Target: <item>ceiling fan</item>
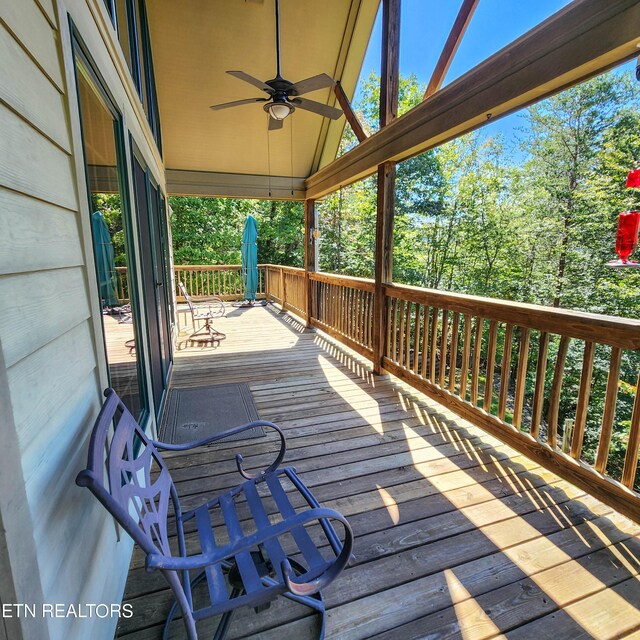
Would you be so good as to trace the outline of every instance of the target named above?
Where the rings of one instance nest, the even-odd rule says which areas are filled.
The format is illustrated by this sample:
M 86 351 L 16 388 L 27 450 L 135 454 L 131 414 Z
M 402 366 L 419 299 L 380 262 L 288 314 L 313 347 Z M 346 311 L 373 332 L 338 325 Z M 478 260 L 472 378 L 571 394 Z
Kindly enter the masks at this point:
M 264 102 L 263 108 L 269 115 L 269 131 L 282 128 L 284 119 L 290 115 L 297 108 L 312 112 L 333 119 L 339 118 L 343 113 L 340 109 L 305 98 L 299 96 L 316 90 L 334 86 L 336 81 L 328 75 L 324 73 L 293 83 L 281 77 L 280 53 L 279 0 L 275 0 L 277 72 L 275 78 L 264 82 L 242 71 L 227 71 L 227 73 L 256 87 L 267 93 L 269 97 L 248 98 L 210 106 L 213 111 L 258 102 Z

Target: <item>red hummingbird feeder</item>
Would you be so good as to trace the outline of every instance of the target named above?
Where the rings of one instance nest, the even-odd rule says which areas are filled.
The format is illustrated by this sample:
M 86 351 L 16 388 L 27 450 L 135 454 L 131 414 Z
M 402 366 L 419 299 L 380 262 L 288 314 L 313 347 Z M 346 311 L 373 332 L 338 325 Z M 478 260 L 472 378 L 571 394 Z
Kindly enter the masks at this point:
M 607 265 L 613 267 L 636 267 L 640 266 L 638 262 L 630 259 L 631 254 L 634 252 L 638 244 L 638 238 L 640 226 L 640 211 L 636 210 L 622 212 L 619 215 L 615 249 L 620 259 L 608 262 Z M 640 188 L 640 168 L 629 172 L 626 184 L 627 188 Z
M 629 172 L 626 183 L 626 188 L 640 188 L 640 169 L 636 169 Z

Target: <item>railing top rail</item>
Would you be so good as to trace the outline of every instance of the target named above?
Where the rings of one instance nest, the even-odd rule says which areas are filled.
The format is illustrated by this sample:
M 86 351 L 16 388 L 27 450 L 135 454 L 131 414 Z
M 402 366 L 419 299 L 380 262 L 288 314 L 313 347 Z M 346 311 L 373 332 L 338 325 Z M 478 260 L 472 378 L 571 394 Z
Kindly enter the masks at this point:
M 268 264 L 263 264 L 258 266 L 264 267 L 268 269 L 272 269 L 281 270 L 284 272 L 288 272 L 297 275 L 304 275 L 305 271 L 303 268 L 290 267 L 290 266 L 277 265 L 266 263 Z
M 175 270 L 185 270 L 204 271 L 227 270 L 237 270 L 241 269 L 241 265 L 238 264 L 234 265 L 174 265 Z M 265 265 L 258 265 L 259 268 Z
M 309 276 L 311 280 L 325 282 L 371 292 L 375 291 L 375 281 L 372 279 L 326 273 L 318 272 L 311 272 Z
M 301 268 L 289 267 L 281 267 L 282 271 L 291 275 L 300 276 L 298 277 L 303 277 L 305 273 L 305 270 Z
M 640 320 L 624 318 L 516 302 L 441 291 L 405 285 L 387 284 L 384 289 L 386 295 L 392 297 L 446 309 L 491 320 L 496 320 L 560 335 L 606 344 L 625 349 L 640 349 Z

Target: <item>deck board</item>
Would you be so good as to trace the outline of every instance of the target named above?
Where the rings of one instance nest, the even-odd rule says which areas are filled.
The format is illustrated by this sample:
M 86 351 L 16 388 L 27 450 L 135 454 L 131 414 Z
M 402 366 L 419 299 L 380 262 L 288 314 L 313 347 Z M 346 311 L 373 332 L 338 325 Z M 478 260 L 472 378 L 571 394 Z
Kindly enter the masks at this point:
M 640 630 L 640 527 L 392 376 L 374 377 L 369 362 L 320 333 L 308 332 L 297 318 L 260 307 L 234 311 L 216 324 L 228 337 L 216 347 L 188 345 L 177 351 L 172 383 L 177 388 L 240 381 L 248 382 L 261 418 L 279 423 L 287 435 L 288 450 L 285 463 L 295 465 L 301 477 L 322 503 L 347 515 L 356 535 L 355 562 L 325 593 L 328 609 L 327 638 L 361 639 L 462 638 L 609 638 L 629 636 Z M 272 460 L 276 440 L 263 438 L 223 444 L 196 452 L 168 456 L 182 503 L 193 507 L 208 494 L 239 482 L 232 456 L 240 450 L 248 468 L 260 468 Z M 117 635 L 134 640 L 158 639 L 171 596 L 161 575 L 145 573 L 142 553 L 135 551 L 124 598 L 133 607 L 134 617 L 121 620 Z M 228 638 L 303 639 L 318 637 L 315 619 L 299 606 L 281 598 L 259 615 L 243 610 L 236 612 Z M 210 637 L 216 621 L 200 622 L 201 637 Z M 241 521 L 250 517 L 246 505 L 238 505 Z M 183 637 L 182 627 L 177 623 L 172 636 Z M 195 535 L 187 529 L 188 542 Z

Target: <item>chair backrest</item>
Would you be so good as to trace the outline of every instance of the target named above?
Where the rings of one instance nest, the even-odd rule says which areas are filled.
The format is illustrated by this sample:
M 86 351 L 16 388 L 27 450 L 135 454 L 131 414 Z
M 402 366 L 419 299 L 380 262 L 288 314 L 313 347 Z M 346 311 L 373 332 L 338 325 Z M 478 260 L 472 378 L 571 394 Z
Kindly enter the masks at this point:
M 195 310 L 191 299 L 188 293 L 187 292 L 185 287 L 182 282 L 178 282 L 178 286 L 181 292 L 187 303 L 191 313 L 192 313 L 193 316 Z
M 77 485 L 88 487 L 105 507 L 116 519 L 146 553 L 159 553 L 166 556 L 171 556 L 167 530 L 167 521 L 170 499 L 178 514 L 180 509 L 175 487 L 168 469 L 159 453 L 113 389 L 107 389 L 105 393 L 106 399 L 95 423 L 90 441 L 87 468 L 81 471 L 76 480 Z M 112 423 L 114 433 L 109 440 Z

